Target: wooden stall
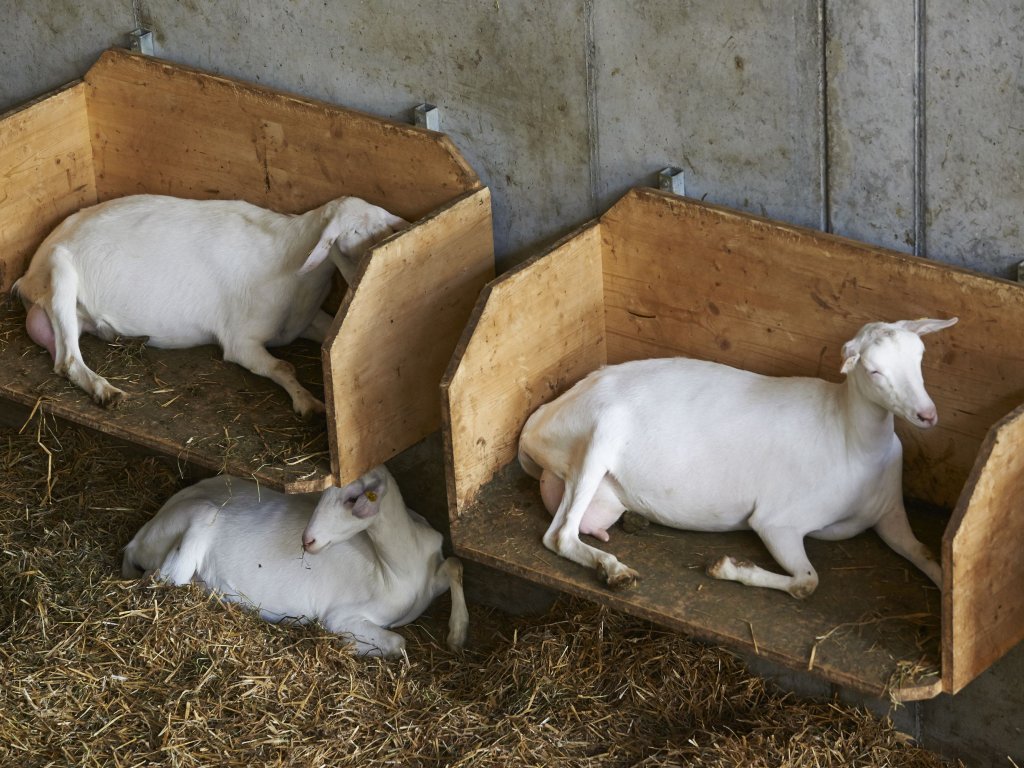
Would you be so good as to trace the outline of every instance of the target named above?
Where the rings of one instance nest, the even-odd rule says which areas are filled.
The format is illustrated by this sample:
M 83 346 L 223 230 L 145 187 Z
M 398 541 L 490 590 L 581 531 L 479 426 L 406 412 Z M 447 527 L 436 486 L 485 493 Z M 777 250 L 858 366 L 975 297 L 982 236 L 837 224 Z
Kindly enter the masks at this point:
M 282 212 L 303 212 L 344 194 L 362 197 L 416 223 L 366 254 L 354 284 L 340 295 L 334 326 L 324 346 L 300 341 L 279 354 L 297 365 L 300 380 L 327 401 L 327 417 L 307 426 L 293 414 L 287 394 L 280 387 L 222 360 L 216 347 L 171 351 L 144 348 L 132 341 L 111 345 L 83 336 L 85 361 L 131 396 L 119 409 L 106 411 L 54 372 L 48 354 L 28 341 L 21 302 L 7 301 L 0 325 L 0 397 L 53 414 L 213 469 L 232 472 L 287 491 L 315 490 L 351 480 L 436 430 L 441 422 L 436 388 L 480 289 L 494 275 L 490 193 L 445 135 L 119 50 L 105 52 L 82 79 L 0 117 L 0 288 L 4 293 L 24 271 L 37 245 L 67 214 L 100 201 L 136 193 L 158 193 L 190 198 L 241 199 Z M 145 233 L 139 233 L 138 248 L 146 249 Z
M 652 190 L 633 190 L 602 216 L 556 246 L 491 282 L 482 294 L 442 383 L 451 536 L 458 554 L 716 642 L 727 644 L 851 688 L 908 701 L 959 690 L 1024 637 L 1024 556 L 1024 517 L 1018 510 L 1024 484 L 1024 353 L 1024 288 L 1012 283 Z M 840 381 L 840 348 L 865 322 L 923 317 L 960 317 L 959 325 L 925 338 L 924 381 L 940 412 L 940 426 L 926 432 L 897 423 L 905 451 L 905 493 L 917 535 L 942 555 L 943 585 L 941 591 L 871 533 L 843 542 L 808 541 L 808 554 L 822 578 L 817 592 L 802 602 L 780 592 L 713 580 L 705 574 L 705 564 L 726 552 L 777 569 L 754 533 L 682 533 L 655 525 L 635 535 L 616 527 L 606 548 L 642 574 L 636 589 L 613 593 L 591 572 L 546 550 L 540 541 L 549 521 L 535 481 L 524 474 L 516 461 L 517 438 L 528 414 L 601 365 L 648 357 L 680 355 L 709 359 L 771 375 L 805 375 Z

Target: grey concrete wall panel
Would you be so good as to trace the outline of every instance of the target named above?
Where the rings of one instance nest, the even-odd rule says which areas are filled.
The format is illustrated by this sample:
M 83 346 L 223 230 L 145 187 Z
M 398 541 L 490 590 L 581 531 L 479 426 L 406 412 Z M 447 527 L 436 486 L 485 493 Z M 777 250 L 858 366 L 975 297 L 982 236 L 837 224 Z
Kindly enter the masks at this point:
M 1015 274 L 1015 264 L 1024 258 L 1024 234 L 1020 228 L 1024 214 L 1024 5 L 1016 2 L 959 2 L 955 0 L 936 0 L 927 4 L 927 158 L 927 252 L 930 257 L 1007 277 Z
M 447 132 L 493 193 L 495 243 L 500 267 L 509 265 L 507 256 L 555 235 L 594 215 L 588 199 L 586 83 L 582 3 L 534 3 L 527 0 L 413 0 L 382 9 L 385 4 L 364 2 L 212 3 L 147 0 L 145 7 L 157 36 L 157 54 L 190 65 L 407 121 L 412 107 L 425 100 L 440 107 L 441 130 Z
M 818 226 L 820 202 L 820 122 L 818 107 L 820 46 L 816 2 L 727 0 L 713 3 L 682 3 L 675 0 L 649 0 L 640 4 L 605 1 L 595 5 L 596 72 L 594 97 L 597 112 L 599 175 L 596 194 L 603 209 L 633 185 L 654 183 L 652 174 L 665 164 L 685 169 L 687 195 L 808 226 Z
M 915 15 L 913 3 L 892 3 L 885 0 L 856 0 L 838 5 L 832 2 L 826 5 L 827 39 L 828 168 L 831 228 L 836 233 L 885 247 L 912 253 L 915 239 L 914 202 Z
M 0 0 L 0 112 L 79 77 L 95 60 L 99 52 L 111 46 L 127 47 L 127 33 L 136 27 L 131 0 L 94 0 L 84 3 L 79 0 Z

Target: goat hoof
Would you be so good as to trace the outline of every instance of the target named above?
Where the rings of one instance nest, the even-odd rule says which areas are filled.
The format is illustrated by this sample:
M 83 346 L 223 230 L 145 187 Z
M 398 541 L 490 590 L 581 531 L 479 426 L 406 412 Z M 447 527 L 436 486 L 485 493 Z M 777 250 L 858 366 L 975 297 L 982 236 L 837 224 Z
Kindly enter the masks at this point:
M 611 571 L 606 570 L 603 564 L 598 565 L 598 572 L 600 577 L 611 589 L 618 590 L 630 588 L 635 586 L 639 578 L 639 573 L 633 569 L 626 566 L 620 563 L 616 563 L 616 567 Z
M 112 387 L 108 390 L 103 392 L 96 397 L 96 402 L 103 407 L 109 409 L 116 409 L 127 397 L 126 393 L 121 390 Z
M 324 403 L 312 398 L 311 401 L 302 405 L 296 407 L 296 412 L 302 420 L 308 423 L 313 421 L 319 416 L 323 415 L 326 410 Z

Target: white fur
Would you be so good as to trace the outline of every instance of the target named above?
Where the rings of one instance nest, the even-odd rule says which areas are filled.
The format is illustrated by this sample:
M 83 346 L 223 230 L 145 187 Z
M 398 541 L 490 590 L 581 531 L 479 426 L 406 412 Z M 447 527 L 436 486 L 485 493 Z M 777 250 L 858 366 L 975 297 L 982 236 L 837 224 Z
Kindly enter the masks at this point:
M 845 384 L 834 384 L 817 379 L 768 377 L 710 362 L 682 358 L 642 360 L 599 369 L 529 417 L 518 444 L 523 469 L 542 482 L 542 498 L 554 518 L 543 539 L 546 547 L 578 563 L 599 569 L 613 588 L 634 583 L 638 574 L 613 556 L 581 542 L 580 531 L 608 540 L 605 531 L 627 508 L 663 525 L 697 531 L 755 530 L 789 577 L 726 556 L 709 567 L 711 576 L 780 589 L 802 598 L 815 590 L 819 579 L 804 550 L 803 537 L 842 540 L 873 527 L 887 544 L 939 584 L 942 571 L 927 548 L 916 539 L 908 524 L 902 496 L 902 447 L 893 429 L 893 413 L 924 429 L 937 424 L 936 407 L 925 391 L 920 366 L 924 347 L 918 336 L 953 325 L 957 319 L 868 323 L 843 348 Z
M 124 549 L 122 574 L 129 578 L 151 573 L 175 586 L 195 581 L 226 598 L 256 608 L 266 620 L 320 621 L 330 631 L 350 637 L 360 655 L 399 656 L 405 648 L 404 638 L 386 628 L 404 625 L 420 616 L 434 598 L 450 589 L 453 597 L 447 644 L 455 650 L 464 645 L 469 620 L 462 589 L 462 565 L 456 558 L 443 558 L 441 536 L 420 516 L 407 510 L 396 481 L 382 465 L 344 488 L 330 488 L 321 494 L 283 495 L 242 479 L 222 476 L 206 479 L 172 496 Z
M 69 378 L 102 405 L 116 404 L 125 394 L 84 365 L 77 340 L 83 330 L 104 338 L 147 336 L 154 347 L 179 348 L 218 342 L 226 359 L 272 379 L 288 391 L 297 412 L 307 418 L 325 407 L 296 381 L 292 365 L 271 356 L 264 347 L 289 343 L 300 336 L 323 343 L 333 318 L 319 308 L 328 293 L 334 263 L 351 284 L 361 254 L 376 241 L 407 225 L 403 220 L 358 198 L 342 197 L 301 215 L 280 214 L 240 201 L 196 201 L 156 195 L 137 195 L 104 202 L 73 214 L 60 224 L 38 248 L 25 275 L 14 286 L 29 310 L 28 333 L 54 355 L 54 371 Z

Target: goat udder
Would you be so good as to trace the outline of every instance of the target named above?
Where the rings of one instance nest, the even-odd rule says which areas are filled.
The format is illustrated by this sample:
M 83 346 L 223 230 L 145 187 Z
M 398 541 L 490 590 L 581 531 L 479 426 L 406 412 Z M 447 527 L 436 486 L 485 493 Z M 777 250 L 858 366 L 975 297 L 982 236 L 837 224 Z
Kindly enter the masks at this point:
M 55 360 L 55 343 L 54 332 L 50 321 L 45 311 L 37 304 L 31 304 L 26 317 L 26 329 L 30 337 L 34 342 L 48 350 L 51 356 Z

